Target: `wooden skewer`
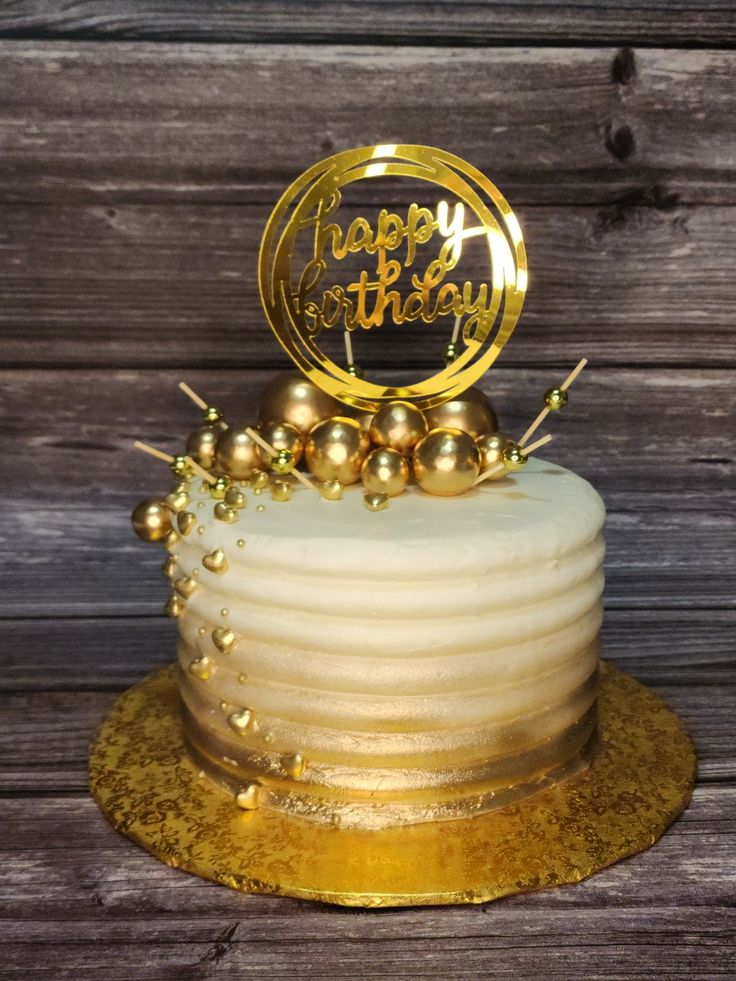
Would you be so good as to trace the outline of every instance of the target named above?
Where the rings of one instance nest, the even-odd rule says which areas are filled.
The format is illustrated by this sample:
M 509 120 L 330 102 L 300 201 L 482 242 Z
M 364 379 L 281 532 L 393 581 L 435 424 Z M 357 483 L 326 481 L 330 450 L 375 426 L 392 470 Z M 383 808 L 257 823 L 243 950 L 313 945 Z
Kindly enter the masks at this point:
M 351 336 L 349 331 L 345 329 L 344 334 L 344 339 L 347 361 L 349 366 L 354 365 L 354 358 L 353 353 Z
M 582 358 L 577 365 L 560 386 L 560 390 L 566 391 L 575 380 L 588 363 L 588 359 Z
M 462 315 L 457 315 L 455 319 L 454 327 L 453 332 L 451 339 L 451 343 L 456 344 L 459 337 Z
M 250 427 L 246 427 L 245 432 L 262 448 L 272 456 L 277 456 L 277 450 L 264 439 L 263 437 Z M 290 471 L 304 486 L 318 493 L 319 491 L 310 480 L 295 467 Z
M 208 408 L 208 404 L 188 385 L 184 382 L 180 380 L 178 387 L 200 408 L 204 410 Z
M 187 463 L 195 473 L 211 485 L 216 483 L 216 478 L 199 464 L 190 456 L 186 455 L 185 459 Z
M 474 482 L 472 486 L 476 486 L 492 476 L 503 470 L 505 466 L 504 462 L 500 462 L 479 475 Z M 547 434 L 528 446 L 524 451 L 526 456 L 530 454 L 553 439 L 552 434 Z
M 520 447 L 524 447 L 527 441 L 547 417 L 551 410 L 548 406 L 545 405 L 523 435 L 518 444 Z M 573 370 L 559 387 L 562 391 L 566 391 L 575 380 L 588 363 L 588 359 L 582 358 Z
M 175 459 L 173 455 L 164 452 L 146 443 L 139 440 L 136 440 L 133 445 L 136 448 L 150 455 L 171 464 Z

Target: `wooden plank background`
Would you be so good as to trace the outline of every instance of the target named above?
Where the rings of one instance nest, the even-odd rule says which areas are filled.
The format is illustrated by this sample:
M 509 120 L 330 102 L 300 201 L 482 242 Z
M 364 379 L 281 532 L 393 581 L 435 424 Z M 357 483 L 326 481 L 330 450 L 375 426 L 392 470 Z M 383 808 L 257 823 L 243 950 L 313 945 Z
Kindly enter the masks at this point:
M 0 433 L 6 456 L 0 529 L 4 558 L 0 596 L 0 788 L 3 810 L 0 979 L 198 979 L 218 976 L 313 979 L 645 978 L 734 977 L 734 803 L 736 799 L 733 474 L 736 143 L 736 17 L 732 3 L 613 0 L 603 3 L 377 2 L 49 2 L 20 0 L 0 6 Z M 689 725 L 699 750 L 700 776 L 692 807 L 657 846 L 577 886 L 473 908 L 348 912 L 294 901 L 242 896 L 161 866 L 107 828 L 86 790 L 86 746 L 115 695 L 172 654 L 173 626 L 161 617 L 160 556 L 133 540 L 127 516 L 137 498 L 164 485 L 166 471 L 129 451 L 136 435 L 173 449 L 195 417 L 174 386 L 182 376 L 245 420 L 266 377 L 284 364 L 258 310 L 255 257 L 264 220 L 286 182 L 323 155 L 367 142 L 433 142 L 466 157 L 497 181 L 521 218 L 530 253 L 530 290 L 521 325 L 485 384 L 509 429 L 524 425 L 544 388 L 583 353 L 592 360 L 557 428 L 553 457 L 585 475 L 601 490 L 608 508 L 605 655 L 665 696 Z M 410 330 L 395 344 L 372 351 L 376 366 L 428 364 L 436 357 Z

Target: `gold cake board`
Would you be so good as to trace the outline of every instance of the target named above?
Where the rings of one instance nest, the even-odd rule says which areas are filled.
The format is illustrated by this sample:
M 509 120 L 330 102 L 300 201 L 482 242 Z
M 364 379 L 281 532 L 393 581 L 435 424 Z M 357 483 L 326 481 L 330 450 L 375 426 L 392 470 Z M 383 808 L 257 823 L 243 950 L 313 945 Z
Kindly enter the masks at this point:
M 288 896 L 345 905 L 367 907 L 481 903 L 505 896 L 578 881 L 653 844 L 690 802 L 696 767 L 694 747 L 676 715 L 648 689 L 614 667 L 602 665 L 599 705 L 600 737 L 589 768 L 584 773 L 515 804 L 470 818 L 366 831 L 320 825 L 268 809 L 246 812 L 237 809 L 231 796 L 204 777 L 185 751 L 174 665 L 157 671 L 121 695 L 104 721 L 90 750 L 91 791 L 111 825 L 167 864 L 245 892 Z

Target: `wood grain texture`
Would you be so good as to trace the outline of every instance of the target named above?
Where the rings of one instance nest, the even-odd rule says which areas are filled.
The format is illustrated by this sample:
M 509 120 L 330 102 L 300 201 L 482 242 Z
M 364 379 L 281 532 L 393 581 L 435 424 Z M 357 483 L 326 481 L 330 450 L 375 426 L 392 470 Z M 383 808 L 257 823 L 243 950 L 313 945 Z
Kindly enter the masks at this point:
M 736 43 L 736 30 L 732 5 L 726 0 L 703 2 L 643 0 L 632 4 L 626 0 L 592 4 L 584 0 L 542 4 L 520 0 L 435 1 L 398 0 L 388 3 L 372 0 L 325 0 L 319 3 L 304 2 L 221 0 L 203 6 L 189 0 L 150 2 L 73 0 L 62 4 L 28 0 L 5 3 L 0 12 L 0 37 L 193 40 L 212 41 L 323 43 L 337 40 L 358 44 L 466 44 L 515 43 L 556 44 L 561 42 L 640 43 L 669 46 L 707 44 L 721 46 Z
M 90 366 L 269 367 L 284 357 L 263 318 L 256 276 L 258 250 L 269 206 L 179 205 L 118 205 L 114 206 L 0 205 L 0 331 L 4 364 Z M 735 208 L 730 206 L 681 206 L 672 196 L 599 207 L 523 206 L 517 210 L 524 231 L 531 270 L 530 288 L 520 322 L 500 365 L 559 364 L 585 355 L 595 364 L 733 365 L 733 269 L 736 264 Z M 356 355 L 361 363 L 427 366 L 438 362 L 446 337 L 441 328 L 407 324 L 398 330 L 355 338 Z M 481 279 L 487 269 L 470 270 Z
M 290 178 L 330 152 L 370 143 L 415 142 L 448 147 L 493 177 L 516 207 L 524 203 L 610 203 L 626 194 L 645 195 L 661 184 L 685 202 L 734 202 L 735 52 L 640 49 L 622 77 L 616 49 L 538 49 L 368 48 L 339 46 L 45 43 L 0 42 L 0 80 L 4 95 L 3 140 L 0 150 L 0 201 L 92 200 L 109 202 L 155 200 L 273 201 Z

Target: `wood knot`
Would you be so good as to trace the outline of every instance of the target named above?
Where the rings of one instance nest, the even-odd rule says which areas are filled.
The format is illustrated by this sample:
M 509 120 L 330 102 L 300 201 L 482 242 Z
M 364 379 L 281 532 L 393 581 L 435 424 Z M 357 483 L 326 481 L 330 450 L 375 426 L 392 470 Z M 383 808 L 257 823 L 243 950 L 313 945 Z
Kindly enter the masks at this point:
M 617 159 L 623 162 L 633 155 L 636 149 L 636 143 L 633 132 L 628 125 L 619 126 L 615 128 L 609 124 L 606 130 L 605 143 L 605 148 Z
M 619 85 L 629 85 L 635 80 L 636 74 L 636 64 L 634 50 L 628 46 L 620 49 L 613 59 L 611 70 L 612 81 Z

